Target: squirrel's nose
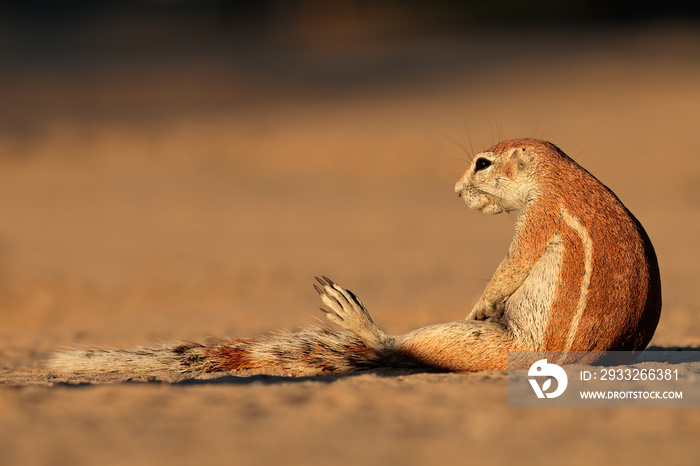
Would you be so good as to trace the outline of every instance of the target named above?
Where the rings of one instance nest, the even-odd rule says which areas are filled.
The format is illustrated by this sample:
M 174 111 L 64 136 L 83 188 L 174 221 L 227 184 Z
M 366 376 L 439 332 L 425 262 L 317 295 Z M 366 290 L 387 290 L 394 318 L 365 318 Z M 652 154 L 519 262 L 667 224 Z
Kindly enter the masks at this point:
M 464 184 L 462 180 L 460 179 L 455 185 L 454 189 L 455 193 L 456 194 L 460 197 L 462 196 L 464 189 Z

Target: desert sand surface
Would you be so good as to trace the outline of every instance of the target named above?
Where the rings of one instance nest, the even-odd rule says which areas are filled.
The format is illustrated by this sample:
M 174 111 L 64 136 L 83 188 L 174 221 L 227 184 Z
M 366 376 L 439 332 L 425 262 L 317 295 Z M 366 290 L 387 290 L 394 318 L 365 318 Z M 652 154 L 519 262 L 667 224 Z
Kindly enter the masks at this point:
M 515 215 L 486 216 L 467 209 L 452 191 L 470 156 L 503 138 L 535 136 L 553 141 L 616 192 L 647 229 L 660 259 L 665 304 L 652 347 L 685 350 L 700 349 L 700 156 L 700 33 L 692 24 L 658 23 L 642 26 L 529 34 L 502 30 L 498 40 L 487 40 L 485 33 L 393 43 L 377 50 L 352 47 L 310 49 L 305 67 L 337 60 L 358 73 L 330 86 L 333 76 L 277 67 L 253 71 L 207 56 L 176 59 L 154 68 L 121 64 L 70 69 L 18 67 L 0 77 L 5 90 L 0 148 L 0 465 L 367 464 L 699 464 L 700 417 L 696 409 L 509 410 L 506 373 L 445 374 L 381 370 L 345 376 L 300 378 L 234 375 L 119 374 L 95 377 L 51 374 L 42 365 L 49 352 L 71 345 L 126 347 L 176 339 L 202 341 L 208 337 L 247 336 L 323 322 L 312 278 L 323 273 L 359 295 L 381 328 L 392 334 L 464 317 L 507 250 Z M 368 65 L 405 63 L 400 57 L 413 57 L 405 71 L 393 69 L 380 79 L 367 78 L 383 72 Z

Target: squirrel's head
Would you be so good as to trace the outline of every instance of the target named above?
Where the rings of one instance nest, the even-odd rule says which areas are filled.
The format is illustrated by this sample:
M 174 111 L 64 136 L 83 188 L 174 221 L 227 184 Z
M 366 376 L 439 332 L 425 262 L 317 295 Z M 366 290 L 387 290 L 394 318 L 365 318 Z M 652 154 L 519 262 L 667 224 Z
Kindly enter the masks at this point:
M 496 214 L 522 209 L 535 192 L 536 188 L 533 176 L 536 163 L 536 150 L 541 141 L 521 140 L 504 141 L 489 149 L 474 156 L 469 168 L 465 171 L 454 187 L 456 194 L 461 197 L 470 208 L 476 209 L 486 214 Z

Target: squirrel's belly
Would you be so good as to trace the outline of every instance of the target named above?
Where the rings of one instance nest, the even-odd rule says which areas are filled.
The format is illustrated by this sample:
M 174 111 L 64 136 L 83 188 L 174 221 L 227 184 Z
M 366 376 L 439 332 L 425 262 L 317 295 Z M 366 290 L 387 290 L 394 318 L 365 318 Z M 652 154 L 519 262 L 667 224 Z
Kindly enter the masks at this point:
M 563 243 L 558 236 L 554 236 L 542 255 L 521 287 L 512 294 L 505 304 L 504 319 L 516 336 L 535 350 L 545 349 L 545 333 L 551 317 L 551 310 L 560 284 L 561 268 L 563 263 L 564 249 Z

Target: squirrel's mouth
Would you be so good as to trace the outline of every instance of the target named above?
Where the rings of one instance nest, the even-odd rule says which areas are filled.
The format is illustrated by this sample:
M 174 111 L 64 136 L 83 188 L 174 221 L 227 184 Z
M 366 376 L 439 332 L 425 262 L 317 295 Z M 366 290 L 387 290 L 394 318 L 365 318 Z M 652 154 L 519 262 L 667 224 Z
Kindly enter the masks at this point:
M 488 215 L 492 215 L 504 212 L 505 210 L 499 201 L 498 197 L 492 194 L 486 193 L 473 187 L 466 186 L 460 190 L 456 190 L 456 194 L 463 200 L 469 208 L 476 210 Z

